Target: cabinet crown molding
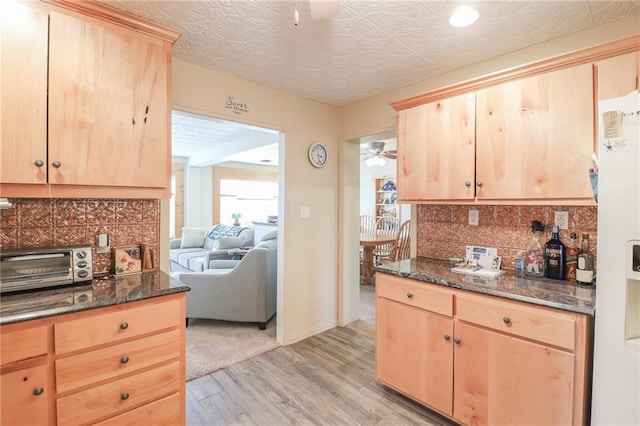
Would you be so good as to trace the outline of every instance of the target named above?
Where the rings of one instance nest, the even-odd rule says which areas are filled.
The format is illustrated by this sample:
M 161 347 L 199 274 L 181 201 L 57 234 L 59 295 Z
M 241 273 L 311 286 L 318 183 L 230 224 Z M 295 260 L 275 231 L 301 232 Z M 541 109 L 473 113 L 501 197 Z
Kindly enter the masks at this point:
M 159 38 L 172 44 L 180 37 L 181 32 L 175 29 L 146 19 L 122 10 L 91 0 L 40 0 L 40 1 L 82 14 L 82 15 L 91 17 L 114 24 L 122 26 L 154 37 Z
M 504 83 L 587 63 L 596 62 L 600 60 L 640 50 L 640 33 L 590 47 L 509 68 L 458 83 L 447 86 L 405 99 L 389 103 L 396 111 L 400 111 L 427 103 L 433 102 Z

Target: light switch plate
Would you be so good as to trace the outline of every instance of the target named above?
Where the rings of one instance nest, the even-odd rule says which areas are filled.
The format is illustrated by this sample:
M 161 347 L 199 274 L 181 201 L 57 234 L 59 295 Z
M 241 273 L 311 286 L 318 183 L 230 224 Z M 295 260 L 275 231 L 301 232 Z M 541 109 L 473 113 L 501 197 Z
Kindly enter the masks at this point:
M 311 218 L 311 216 L 310 207 L 306 206 L 302 206 L 301 208 L 300 206 L 300 218 L 306 219 Z
M 479 222 L 479 210 L 474 210 L 469 210 L 468 224 L 474 226 L 478 226 Z

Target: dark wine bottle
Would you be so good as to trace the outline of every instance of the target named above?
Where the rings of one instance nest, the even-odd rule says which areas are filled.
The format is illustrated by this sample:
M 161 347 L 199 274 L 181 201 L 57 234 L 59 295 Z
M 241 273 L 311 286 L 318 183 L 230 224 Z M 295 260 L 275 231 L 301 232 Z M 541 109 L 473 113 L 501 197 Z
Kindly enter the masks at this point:
M 560 280 L 564 280 L 566 248 L 559 237 L 559 228 L 555 225 L 552 229 L 552 237 L 545 245 L 545 277 L 553 279 Z

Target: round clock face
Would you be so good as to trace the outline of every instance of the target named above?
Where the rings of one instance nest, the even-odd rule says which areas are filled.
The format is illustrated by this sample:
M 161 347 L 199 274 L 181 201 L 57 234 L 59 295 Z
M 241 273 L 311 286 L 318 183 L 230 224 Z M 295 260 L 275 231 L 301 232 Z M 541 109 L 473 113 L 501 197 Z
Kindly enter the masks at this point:
M 327 151 L 325 147 L 319 143 L 314 143 L 309 149 L 309 159 L 312 165 L 319 168 L 324 166 L 327 161 Z

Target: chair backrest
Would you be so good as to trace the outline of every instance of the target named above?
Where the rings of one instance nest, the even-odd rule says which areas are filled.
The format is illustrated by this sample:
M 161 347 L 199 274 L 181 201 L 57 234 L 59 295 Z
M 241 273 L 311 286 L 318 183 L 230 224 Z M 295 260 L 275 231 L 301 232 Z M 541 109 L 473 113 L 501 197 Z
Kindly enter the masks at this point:
M 376 221 L 375 217 L 371 215 L 361 215 L 360 218 L 360 233 L 371 233 L 371 234 L 375 233 L 375 229 Z
M 403 222 L 399 229 L 396 241 L 393 248 L 391 259 L 393 261 L 398 261 L 410 258 L 410 220 L 406 220 L 408 221 Z
M 379 234 L 390 236 L 396 236 L 398 232 L 399 228 L 399 222 L 398 218 L 391 216 L 383 216 L 378 219 L 375 226 L 375 232 Z

